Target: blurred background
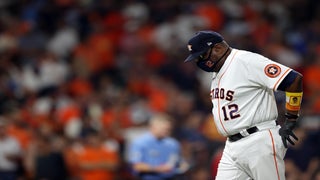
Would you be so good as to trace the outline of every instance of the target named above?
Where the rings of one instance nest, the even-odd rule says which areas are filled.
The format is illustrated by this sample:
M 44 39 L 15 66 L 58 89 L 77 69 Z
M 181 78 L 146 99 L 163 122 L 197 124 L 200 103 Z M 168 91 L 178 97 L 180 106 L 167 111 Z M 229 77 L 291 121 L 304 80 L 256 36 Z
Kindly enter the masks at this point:
M 186 46 L 189 38 L 198 30 L 210 29 L 220 32 L 232 47 L 260 53 L 276 61 L 295 69 L 304 75 L 304 95 L 299 126 L 295 132 L 301 140 L 294 146 L 288 149 L 286 160 L 287 179 L 292 180 L 320 179 L 319 159 L 320 149 L 320 1 L 316 0 L 227 0 L 193 1 L 172 0 L 168 1 L 133 0 L 0 0 L 0 128 L 0 173 L 13 172 L 18 179 L 93 179 L 99 172 L 87 175 L 80 167 L 90 167 L 85 163 L 101 157 L 87 146 L 102 145 L 110 153 L 104 158 L 117 164 L 118 168 L 108 171 L 107 179 L 123 180 L 132 179 L 125 155 L 128 143 L 146 130 L 146 125 L 149 119 L 154 113 L 163 112 L 170 114 L 174 119 L 174 129 L 172 134 L 181 144 L 184 158 L 190 163 L 191 169 L 179 179 L 213 179 L 225 140 L 215 129 L 211 115 L 210 86 L 210 74 L 202 72 L 193 64 L 183 62 L 188 54 Z M 279 121 L 283 120 L 284 104 L 284 95 L 280 92 L 275 92 L 279 105 Z M 5 141 L 2 137 L 13 137 L 19 145 Z M 10 158 L 3 152 L 9 146 Z

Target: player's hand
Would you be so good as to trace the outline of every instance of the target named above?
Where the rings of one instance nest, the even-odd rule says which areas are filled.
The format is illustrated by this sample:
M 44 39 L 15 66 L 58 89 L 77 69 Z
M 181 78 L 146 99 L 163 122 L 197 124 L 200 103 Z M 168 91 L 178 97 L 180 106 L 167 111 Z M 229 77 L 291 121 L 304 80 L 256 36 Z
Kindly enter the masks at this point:
M 291 138 L 292 136 L 297 142 L 298 138 L 297 137 L 293 132 L 294 127 L 295 129 L 296 121 L 292 121 L 286 120 L 286 121 L 283 126 L 279 129 L 279 135 L 281 136 L 282 140 L 283 143 L 286 148 L 288 148 L 287 141 L 291 144 L 294 145 L 295 145 L 295 144 Z

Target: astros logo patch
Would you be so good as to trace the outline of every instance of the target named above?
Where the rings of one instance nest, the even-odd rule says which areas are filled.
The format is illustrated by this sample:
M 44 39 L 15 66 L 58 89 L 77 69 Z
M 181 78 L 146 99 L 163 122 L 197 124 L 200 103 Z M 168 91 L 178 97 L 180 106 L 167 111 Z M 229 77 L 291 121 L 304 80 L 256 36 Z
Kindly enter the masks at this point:
M 281 73 L 281 69 L 278 65 L 274 64 L 270 64 L 266 66 L 264 70 L 266 75 L 271 78 L 275 78 L 276 77 Z

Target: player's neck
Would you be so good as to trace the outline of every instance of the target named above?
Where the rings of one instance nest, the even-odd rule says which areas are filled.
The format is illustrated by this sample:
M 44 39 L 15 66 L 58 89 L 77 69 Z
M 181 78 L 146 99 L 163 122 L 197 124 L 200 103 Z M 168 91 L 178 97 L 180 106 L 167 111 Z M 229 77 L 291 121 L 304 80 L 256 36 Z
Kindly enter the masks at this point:
M 214 72 L 219 72 L 222 67 L 224 64 L 227 58 L 230 54 L 232 49 L 230 48 L 232 47 L 228 47 L 223 55 L 222 55 L 220 60 L 218 60 L 218 61 L 215 68 L 214 67 Z

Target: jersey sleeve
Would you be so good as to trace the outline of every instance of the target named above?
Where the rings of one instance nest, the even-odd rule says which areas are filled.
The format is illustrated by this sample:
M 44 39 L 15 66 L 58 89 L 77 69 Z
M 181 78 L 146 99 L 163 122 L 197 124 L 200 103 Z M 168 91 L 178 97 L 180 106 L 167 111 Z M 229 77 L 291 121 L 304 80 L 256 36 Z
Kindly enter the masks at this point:
M 286 76 L 292 69 L 286 66 L 271 60 L 263 56 L 258 54 L 252 53 L 248 59 L 247 63 L 248 73 L 248 78 L 251 83 L 258 86 L 267 87 L 268 89 L 272 89 L 276 91 L 279 85 Z

